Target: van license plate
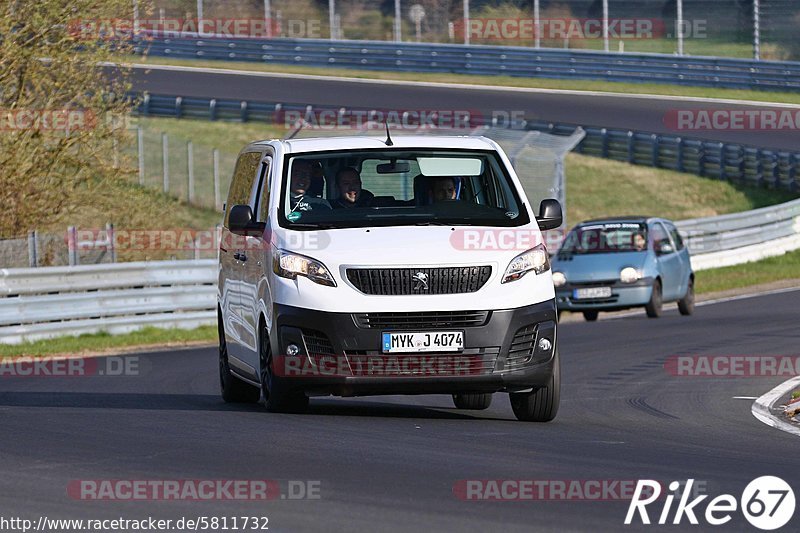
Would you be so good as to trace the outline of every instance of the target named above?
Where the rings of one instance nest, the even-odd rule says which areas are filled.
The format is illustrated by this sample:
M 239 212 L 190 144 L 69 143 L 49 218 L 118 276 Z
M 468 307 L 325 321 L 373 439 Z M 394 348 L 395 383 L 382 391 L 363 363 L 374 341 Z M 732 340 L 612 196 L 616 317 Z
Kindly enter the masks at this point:
M 464 349 L 463 331 L 437 331 L 435 332 L 383 332 L 382 337 L 382 353 L 413 352 L 447 352 L 460 351 Z
M 591 288 L 575 289 L 573 295 L 573 299 L 587 299 L 606 298 L 611 297 L 612 291 L 610 287 L 593 287 Z

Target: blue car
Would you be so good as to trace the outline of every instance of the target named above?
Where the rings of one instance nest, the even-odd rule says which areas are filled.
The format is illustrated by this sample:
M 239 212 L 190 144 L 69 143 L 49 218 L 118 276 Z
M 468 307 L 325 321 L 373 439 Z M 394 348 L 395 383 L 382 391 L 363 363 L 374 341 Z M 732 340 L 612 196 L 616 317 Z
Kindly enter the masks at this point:
M 644 306 L 648 317 L 655 318 L 661 314 L 663 303 L 677 301 L 681 315 L 691 315 L 694 309 L 694 276 L 688 251 L 674 224 L 668 220 L 650 217 L 620 217 L 582 222 L 569 232 L 552 263 L 553 279 L 559 311 L 582 312 L 587 322 L 596 320 L 600 311 L 611 311 Z

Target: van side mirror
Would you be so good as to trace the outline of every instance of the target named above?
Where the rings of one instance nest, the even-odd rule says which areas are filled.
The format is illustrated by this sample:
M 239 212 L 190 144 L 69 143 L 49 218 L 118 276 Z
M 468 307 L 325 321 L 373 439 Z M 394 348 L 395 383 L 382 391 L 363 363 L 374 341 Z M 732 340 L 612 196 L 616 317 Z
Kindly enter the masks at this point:
M 249 205 L 236 205 L 231 208 L 230 215 L 228 219 L 228 228 L 232 233 L 240 235 L 249 235 L 254 236 L 264 232 L 265 223 L 255 222 L 252 210 Z
M 540 205 L 539 214 L 536 218 L 538 224 L 541 230 L 548 230 L 555 229 L 562 225 L 563 219 L 562 207 L 558 201 L 554 199 L 544 199 Z

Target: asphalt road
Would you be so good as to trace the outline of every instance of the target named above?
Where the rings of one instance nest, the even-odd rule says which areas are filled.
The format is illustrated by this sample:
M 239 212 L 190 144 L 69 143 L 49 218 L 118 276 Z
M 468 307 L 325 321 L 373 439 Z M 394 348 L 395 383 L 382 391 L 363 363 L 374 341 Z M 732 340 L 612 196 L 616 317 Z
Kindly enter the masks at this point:
M 0 421 L 3 437 L 0 447 L 0 515 L 4 517 L 51 518 L 170 518 L 206 516 L 268 516 L 270 531 L 517 531 L 548 530 L 615 531 L 621 528 L 628 507 L 625 501 L 464 501 L 454 496 L 453 487 L 460 480 L 487 479 L 586 480 L 700 480 L 709 494 L 732 493 L 737 499 L 748 482 L 762 475 L 778 475 L 799 489 L 800 464 L 785 457 L 797 448 L 797 438 L 760 423 L 750 413 L 752 401 L 732 396 L 757 397 L 786 379 L 778 377 L 743 378 L 676 377 L 664 371 L 664 361 L 670 355 L 798 355 L 796 311 L 797 291 L 699 307 L 694 317 L 680 317 L 674 309 L 658 320 L 636 317 L 562 325 L 560 330 L 563 382 L 561 412 L 549 425 L 515 422 L 507 397 L 496 393 L 492 408 L 484 412 L 456 411 L 447 397 L 313 398 L 309 415 L 270 415 L 260 406 L 226 406 L 218 396 L 215 349 L 176 350 L 138 355 L 138 375 L 126 377 L 0 377 Z M 70 480 L 277 479 L 286 495 L 288 481 L 319 481 L 319 500 L 232 501 L 79 501 L 66 494 Z M 738 511 L 724 529 L 753 530 Z M 642 526 L 632 529 L 689 529 L 685 519 L 682 526 Z M 797 530 L 798 516 L 785 528 Z
M 752 105 L 713 103 L 589 94 L 581 95 L 497 89 L 472 89 L 398 83 L 378 83 L 367 80 L 354 81 L 283 76 L 251 75 L 183 70 L 168 70 L 161 67 L 152 69 L 136 68 L 133 74 L 133 89 L 157 94 L 180 95 L 187 97 L 228 98 L 245 100 L 356 108 L 414 110 L 467 110 L 490 116 L 497 111 L 501 116 L 522 111 L 526 119 L 551 121 L 601 127 L 629 129 L 744 144 L 774 149 L 797 150 L 800 145 L 800 128 L 766 131 L 716 130 L 677 131 L 670 128 L 677 110 L 707 110 L 714 109 L 741 110 L 764 109 Z

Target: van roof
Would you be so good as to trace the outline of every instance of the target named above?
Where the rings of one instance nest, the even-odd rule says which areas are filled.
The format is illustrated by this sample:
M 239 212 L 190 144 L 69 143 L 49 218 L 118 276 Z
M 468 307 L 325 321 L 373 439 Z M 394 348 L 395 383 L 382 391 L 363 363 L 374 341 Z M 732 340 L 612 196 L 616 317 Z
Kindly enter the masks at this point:
M 424 148 L 447 149 L 496 150 L 498 146 L 491 140 L 482 136 L 451 136 L 429 135 L 400 135 L 392 135 L 393 146 L 389 147 L 385 145 L 386 135 L 368 136 L 357 136 L 329 137 L 294 139 L 281 141 L 284 145 L 286 153 L 294 153 L 315 152 L 335 150 L 393 149 L 411 149 Z M 261 141 L 253 144 L 263 144 L 269 141 Z

